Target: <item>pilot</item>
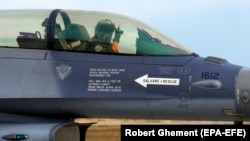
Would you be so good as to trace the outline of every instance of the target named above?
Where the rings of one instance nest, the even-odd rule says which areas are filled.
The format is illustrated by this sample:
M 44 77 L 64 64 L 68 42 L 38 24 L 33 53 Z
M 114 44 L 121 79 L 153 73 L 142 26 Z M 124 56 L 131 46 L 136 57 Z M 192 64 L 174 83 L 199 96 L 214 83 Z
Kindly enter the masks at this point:
M 120 40 L 121 34 L 122 36 L 123 32 L 124 31 L 120 30 L 120 27 L 116 28 L 114 23 L 111 20 L 107 19 L 103 19 L 98 22 L 95 28 L 95 34 L 93 38 L 92 36 L 92 44 L 89 49 L 89 51 L 102 52 L 117 53 L 118 51 L 118 44 Z M 114 36 L 113 41 L 112 39 L 113 33 L 115 33 Z

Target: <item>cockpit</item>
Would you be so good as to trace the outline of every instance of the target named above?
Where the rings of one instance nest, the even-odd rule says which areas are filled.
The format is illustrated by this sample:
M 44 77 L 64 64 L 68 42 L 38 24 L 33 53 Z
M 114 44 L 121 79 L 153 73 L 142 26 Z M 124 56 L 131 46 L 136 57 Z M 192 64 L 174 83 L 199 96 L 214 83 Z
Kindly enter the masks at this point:
M 92 11 L 68 10 L 55 9 L 51 11 L 49 10 L 6 10 L 0 11 L 1 23 L 0 43 L 0 47 L 36 49 L 43 49 L 69 51 L 103 53 L 112 54 L 150 55 L 189 55 L 193 53 L 189 50 L 151 27 L 143 23 L 132 18 L 116 14 Z

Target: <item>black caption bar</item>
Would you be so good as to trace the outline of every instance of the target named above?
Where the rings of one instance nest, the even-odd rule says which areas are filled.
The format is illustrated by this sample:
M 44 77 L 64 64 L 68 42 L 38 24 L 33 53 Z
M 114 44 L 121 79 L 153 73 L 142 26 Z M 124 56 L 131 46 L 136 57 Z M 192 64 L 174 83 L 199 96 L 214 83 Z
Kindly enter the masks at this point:
M 131 139 L 157 139 L 157 141 L 165 141 L 168 139 L 177 139 L 185 137 L 185 139 L 190 138 L 188 139 L 192 139 L 196 141 L 214 141 L 214 139 L 228 139 L 240 141 L 250 141 L 250 125 L 150 125 L 139 125 L 135 124 L 137 125 L 121 125 L 121 141 L 131 141 Z

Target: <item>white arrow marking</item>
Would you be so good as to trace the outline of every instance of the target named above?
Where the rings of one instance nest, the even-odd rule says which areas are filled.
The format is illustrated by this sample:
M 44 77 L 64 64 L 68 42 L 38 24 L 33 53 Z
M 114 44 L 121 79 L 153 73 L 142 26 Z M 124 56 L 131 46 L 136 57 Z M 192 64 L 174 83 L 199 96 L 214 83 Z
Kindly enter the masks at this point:
M 147 88 L 147 85 L 175 85 L 175 86 L 179 85 L 180 79 L 176 78 L 156 78 L 150 77 L 149 79 L 148 74 L 145 75 L 134 80 L 138 83 L 144 87 Z

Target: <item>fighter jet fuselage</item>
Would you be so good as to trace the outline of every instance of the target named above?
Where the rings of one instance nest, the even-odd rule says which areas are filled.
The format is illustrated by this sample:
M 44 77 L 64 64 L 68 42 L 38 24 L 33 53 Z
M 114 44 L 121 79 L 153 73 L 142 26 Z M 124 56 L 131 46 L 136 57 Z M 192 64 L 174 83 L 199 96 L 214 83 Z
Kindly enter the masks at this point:
M 6 54 L 1 54 L 2 61 L 0 62 L 2 67 L 0 75 L 2 79 L 0 92 L 1 96 L 0 108 L 0 112 L 4 113 L 21 114 L 46 117 L 63 117 L 78 118 L 82 117 L 87 118 L 93 117 L 108 118 L 136 118 L 159 119 L 202 120 L 242 120 L 250 118 L 247 109 L 248 96 L 247 87 L 241 86 L 247 82 L 247 78 L 245 78 L 249 71 L 239 66 L 230 64 L 226 60 L 212 57 L 202 58 L 194 55 L 173 57 L 174 56 L 140 56 L 96 54 L 40 50 L 28 50 L 4 48 L 0 50 Z
M 30 127 L 37 129 L 44 125 L 44 135 L 39 133 L 39 138 L 46 138 L 52 133 L 62 134 L 56 131 L 68 123 L 63 121 L 78 118 L 117 118 L 150 119 L 193 120 L 232 121 L 250 121 L 250 115 L 249 108 L 250 92 L 249 88 L 250 82 L 250 70 L 245 67 L 233 64 L 222 58 L 210 56 L 202 57 L 166 37 L 154 29 L 133 19 L 119 15 L 89 11 L 76 11 L 56 9 L 52 11 L 42 10 L 36 10 L 27 18 L 19 18 L 26 15 L 31 11 L 1 11 L 3 25 L 0 37 L 0 114 L 0 118 L 10 130 L 0 133 L 3 139 L 13 139 L 16 132 L 23 130 L 26 139 L 37 140 L 38 136 L 34 137 L 38 133 L 31 132 Z M 83 125 L 74 125 L 71 130 L 78 130 L 74 135 L 78 138 L 73 140 L 84 140 L 79 134 L 83 132 Z M 28 123 L 30 124 L 8 124 L 8 122 Z M 48 137 L 48 140 L 54 140 L 55 138 Z M 53 119 L 52 123 L 46 119 Z M 63 134 L 69 132 L 63 130 Z

